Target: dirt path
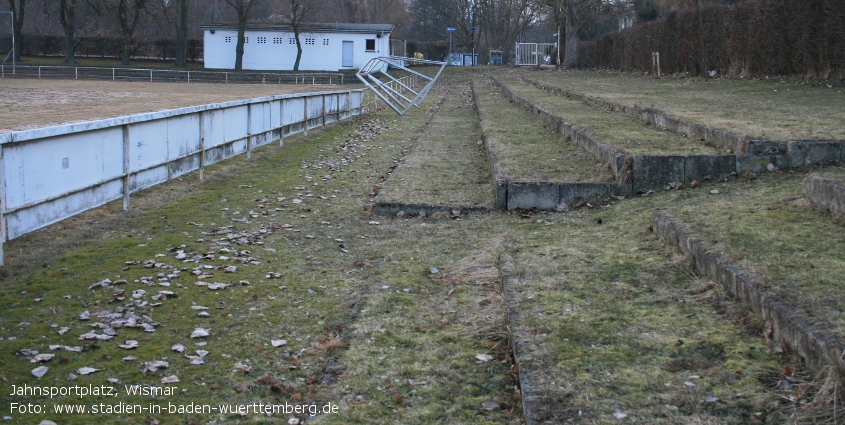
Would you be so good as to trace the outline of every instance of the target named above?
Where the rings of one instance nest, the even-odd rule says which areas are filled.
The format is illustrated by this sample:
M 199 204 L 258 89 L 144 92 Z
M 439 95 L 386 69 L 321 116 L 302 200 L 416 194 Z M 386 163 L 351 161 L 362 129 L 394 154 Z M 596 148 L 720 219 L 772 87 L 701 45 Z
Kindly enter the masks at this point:
M 341 86 L 217 84 L 191 83 L 155 83 L 110 81 L 24 79 L 0 79 L 0 133 L 143 113 L 220 102 L 282 94 L 335 90 Z

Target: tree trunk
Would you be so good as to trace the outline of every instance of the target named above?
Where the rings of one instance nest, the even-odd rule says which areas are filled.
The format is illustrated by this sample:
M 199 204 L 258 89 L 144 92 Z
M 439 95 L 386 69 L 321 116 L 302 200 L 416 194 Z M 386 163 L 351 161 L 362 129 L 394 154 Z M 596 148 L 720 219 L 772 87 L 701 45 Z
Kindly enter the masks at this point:
M 62 63 L 71 64 L 76 64 L 75 57 L 75 50 L 74 35 L 75 29 L 72 27 L 68 28 L 64 28 L 65 38 L 65 58 Z
M 576 67 L 578 64 L 578 25 L 571 25 L 567 22 L 565 26 L 565 41 L 564 48 L 565 46 L 563 67 L 570 68 Z
M 300 64 L 303 50 L 300 39 L 300 35 L 298 26 L 293 26 L 297 49 L 297 54 L 293 69 L 293 71 L 298 71 Z
M 581 26 L 578 20 L 577 13 L 577 7 L 576 0 L 566 0 L 564 14 L 564 24 L 565 38 L 563 67 L 569 68 L 576 67 L 578 63 L 578 33 Z
M 131 36 L 124 36 L 122 42 L 123 53 L 122 54 L 122 65 L 129 65 L 131 56 L 132 39 Z
M 22 30 L 24 22 L 25 10 L 25 0 L 14 0 L 8 0 L 10 10 L 13 14 L 13 29 L 14 35 L 13 58 L 17 61 L 21 61 Z
M 243 70 L 243 58 L 244 52 L 245 36 L 246 16 L 247 15 L 243 14 L 239 16 L 238 27 L 238 32 L 236 48 L 236 53 L 235 70 Z
M 176 32 L 176 61 L 175 66 L 178 68 L 186 68 L 187 52 L 187 41 L 188 19 L 188 0 L 179 0 L 177 7 Z
M 62 63 L 75 64 L 75 42 L 74 38 L 75 34 L 75 16 L 77 0 L 60 0 L 60 20 L 65 36 L 65 58 Z

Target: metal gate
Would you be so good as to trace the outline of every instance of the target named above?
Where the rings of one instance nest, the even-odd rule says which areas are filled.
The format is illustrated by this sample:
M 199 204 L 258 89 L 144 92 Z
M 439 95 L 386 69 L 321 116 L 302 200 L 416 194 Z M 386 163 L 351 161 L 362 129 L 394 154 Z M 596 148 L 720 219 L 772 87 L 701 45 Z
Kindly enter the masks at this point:
M 515 64 L 519 66 L 537 66 L 541 64 L 553 64 L 552 53 L 556 46 L 556 43 L 516 43 L 516 55 Z

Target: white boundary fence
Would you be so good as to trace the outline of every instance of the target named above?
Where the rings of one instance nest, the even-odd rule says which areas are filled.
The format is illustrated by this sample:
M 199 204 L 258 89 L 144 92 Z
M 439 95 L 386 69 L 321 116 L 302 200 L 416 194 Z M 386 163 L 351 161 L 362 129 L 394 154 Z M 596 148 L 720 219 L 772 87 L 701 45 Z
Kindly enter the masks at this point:
M 252 149 L 279 140 L 283 146 L 285 136 L 302 132 L 361 114 L 365 111 L 364 99 L 365 89 L 283 95 L 219 103 L 73 124 L 0 134 L 0 265 L 3 264 L 3 243 L 38 229 L 114 200 L 123 199 L 124 209 L 128 209 L 130 194 L 198 169 L 202 180 L 204 167 L 242 153 L 250 157 Z
M 344 74 L 319 72 L 294 73 L 254 72 L 242 71 L 180 70 L 140 68 L 60 66 L 26 65 L 11 65 L 0 64 L 0 78 L 13 78 L 17 77 L 32 78 L 89 79 L 112 80 L 130 80 L 156 82 L 187 82 L 220 83 L 232 84 L 236 83 L 259 84 L 287 84 L 336 85 L 344 83 Z

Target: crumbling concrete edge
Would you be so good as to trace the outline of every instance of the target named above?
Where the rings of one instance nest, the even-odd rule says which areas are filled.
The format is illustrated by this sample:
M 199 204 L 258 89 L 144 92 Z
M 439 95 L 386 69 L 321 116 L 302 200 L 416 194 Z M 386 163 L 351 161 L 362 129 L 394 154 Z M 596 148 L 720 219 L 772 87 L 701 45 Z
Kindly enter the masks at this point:
M 803 181 L 803 189 L 805 196 L 813 205 L 818 210 L 830 213 L 835 220 L 845 220 L 845 184 L 839 182 L 824 178 L 818 175 L 809 175 Z
M 841 340 L 828 332 L 820 330 L 811 325 L 809 320 L 789 308 L 774 295 L 769 293 L 761 280 L 730 261 L 702 239 L 691 231 L 688 226 L 666 212 L 658 209 L 653 212 L 653 232 L 671 246 L 679 248 L 683 253 L 691 255 L 699 272 L 718 282 L 727 293 L 740 301 L 771 326 L 773 340 L 801 356 L 810 369 L 819 372 L 827 366 L 836 368 L 840 377 L 845 376 L 845 362 L 843 356 L 845 345 Z
M 489 133 L 485 130 L 484 119 L 478 106 L 478 100 L 475 85 L 473 79 L 472 88 L 474 101 L 479 117 L 482 139 L 486 149 L 494 180 L 496 201 L 494 208 L 504 210 L 514 210 L 518 208 L 530 209 L 535 208 L 549 210 L 555 209 L 559 204 L 566 204 L 570 207 L 577 207 L 584 204 L 590 200 L 605 196 L 631 193 L 631 185 L 618 185 L 614 183 L 587 183 L 514 181 L 502 172 L 496 155 L 490 144 Z M 496 83 L 503 91 L 507 89 L 497 82 Z M 510 93 L 505 95 L 510 98 L 514 95 Z
M 445 213 L 446 217 L 450 217 L 454 216 L 453 211 L 460 211 L 460 216 L 472 213 L 489 213 L 492 208 L 481 206 L 458 206 L 438 205 L 403 203 L 382 202 L 377 199 L 373 206 L 372 210 L 372 214 L 394 216 L 401 211 L 405 212 L 405 216 L 414 216 L 424 212 L 427 217 L 434 217 L 439 213 Z
M 514 267 L 512 258 L 508 254 L 504 254 L 499 257 L 502 276 L 502 291 L 505 297 L 509 343 L 515 365 L 517 369 L 523 412 L 523 418 L 526 425 L 539 424 L 547 414 L 545 409 L 547 397 L 537 393 L 533 384 L 536 380 L 535 373 L 523 356 L 531 342 L 531 333 L 522 323 L 522 316 L 518 308 L 518 294 L 516 288 L 518 280 L 513 274 Z
M 809 165 L 845 161 L 845 140 L 795 140 L 787 142 L 780 141 L 748 139 L 730 131 L 711 127 L 698 123 L 684 120 L 673 116 L 661 110 L 637 106 L 629 106 L 598 98 L 594 98 L 528 79 L 522 79 L 527 83 L 531 84 L 540 89 L 556 95 L 579 100 L 589 105 L 613 111 L 626 113 L 642 121 L 682 134 L 712 143 L 731 153 L 751 157 L 746 162 L 768 158 L 769 162 L 781 169 L 805 167 Z M 756 172 L 763 171 L 758 168 L 742 170 Z
M 549 125 L 556 131 L 562 135 L 570 137 L 570 139 L 592 154 L 597 160 L 609 166 L 613 172 L 615 178 L 618 178 L 623 169 L 625 158 L 628 153 L 596 138 L 585 131 L 576 129 L 572 126 L 565 123 L 563 118 L 536 106 L 529 101 L 515 94 L 497 79 L 493 77 L 494 83 L 499 86 L 505 96 L 512 101 L 516 102 L 525 108 L 537 114 Z

